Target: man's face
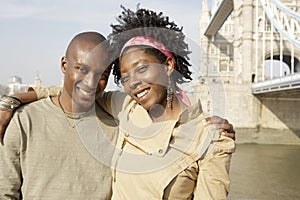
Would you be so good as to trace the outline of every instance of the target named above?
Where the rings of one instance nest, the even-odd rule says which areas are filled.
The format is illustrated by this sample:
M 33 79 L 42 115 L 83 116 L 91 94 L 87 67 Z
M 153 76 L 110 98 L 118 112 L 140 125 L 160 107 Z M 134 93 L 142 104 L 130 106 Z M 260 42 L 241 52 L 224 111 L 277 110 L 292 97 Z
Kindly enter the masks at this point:
M 107 51 L 106 53 L 106 48 L 100 45 L 95 46 L 88 44 L 78 44 L 74 49 L 67 57 L 63 57 L 61 62 L 63 71 L 65 75 L 64 78 L 64 92 L 68 93 L 69 100 L 72 100 L 72 108 L 73 112 L 82 112 L 86 111 L 91 108 L 92 105 L 94 105 L 95 100 L 104 90 L 107 84 L 108 79 L 110 72 L 109 59 Z

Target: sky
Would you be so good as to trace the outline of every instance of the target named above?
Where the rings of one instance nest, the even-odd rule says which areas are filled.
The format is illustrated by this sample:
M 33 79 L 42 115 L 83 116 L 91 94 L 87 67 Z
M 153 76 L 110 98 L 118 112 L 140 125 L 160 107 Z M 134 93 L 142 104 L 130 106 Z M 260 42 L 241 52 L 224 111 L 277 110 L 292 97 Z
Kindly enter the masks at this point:
M 188 42 L 190 46 L 197 46 L 199 39 L 199 23 L 202 0 L 191 0 L 187 1 L 177 0 L 141 0 L 137 1 L 133 0 L 111 0 L 107 1 L 101 0 L 18 0 L 0 0 L 0 49 L 1 63 L 0 84 L 7 85 L 10 77 L 16 75 L 22 78 L 22 82 L 26 84 L 32 84 L 37 73 L 39 74 L 43 85 L 59 85 L 63 77 L 60 68 L 60 58 L 63 56 L 67 46 L 73 36 L 80 32 L 87 31 L 97 31 L 107 36 L 111 30 L 110 25 L 116 23 L 116 18 L 121 12 L 120 4 L 128 8 L 134 10 L 139 2 L 141 8 L 148 8 L 157 11 L 161 11 L 180 26 L 182 26 Z M 193 53 L 197 54 L 197 50 Z

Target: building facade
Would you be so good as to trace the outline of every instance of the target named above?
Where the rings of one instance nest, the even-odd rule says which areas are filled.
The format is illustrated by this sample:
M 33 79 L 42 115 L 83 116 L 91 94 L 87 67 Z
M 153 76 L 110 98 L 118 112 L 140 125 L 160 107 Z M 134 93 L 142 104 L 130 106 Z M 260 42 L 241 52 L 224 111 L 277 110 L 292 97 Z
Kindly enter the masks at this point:
M 23 84 L 22 82 L 22 78 L 18 76 L 15 75 L 15 76 L 10 77 L 8 86 L 9 88 L 9 95 L 16 93 L 25 92 L 27 92 L 28 88 L 31 87 L 40 87 L 41 85 L 41 80 L 39 76 L 39 74 L 36 75 L 36 76 L 33 84 Z

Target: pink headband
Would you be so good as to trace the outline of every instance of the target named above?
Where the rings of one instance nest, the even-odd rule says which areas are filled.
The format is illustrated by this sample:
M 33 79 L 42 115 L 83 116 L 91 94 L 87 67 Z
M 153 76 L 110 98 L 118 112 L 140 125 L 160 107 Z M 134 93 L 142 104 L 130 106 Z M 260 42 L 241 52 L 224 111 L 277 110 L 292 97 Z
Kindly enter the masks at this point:
M 164 54 L 167 58 L 171 58 L 171 61 L 172 59 L 174 65 L 174 69 L 176 68 L 176 64 L 175 59 L 172 53 L 161 43 L 153 38 L 152 38 L 148 36 L 137 36 L 130 39 L 130 40 L 126 42 L 121 50 L 120 55 L 122 55 L 122 54 L 125 49 L 125 48 L 135 46 L 143 45 L 152 47 L 158 50 Z

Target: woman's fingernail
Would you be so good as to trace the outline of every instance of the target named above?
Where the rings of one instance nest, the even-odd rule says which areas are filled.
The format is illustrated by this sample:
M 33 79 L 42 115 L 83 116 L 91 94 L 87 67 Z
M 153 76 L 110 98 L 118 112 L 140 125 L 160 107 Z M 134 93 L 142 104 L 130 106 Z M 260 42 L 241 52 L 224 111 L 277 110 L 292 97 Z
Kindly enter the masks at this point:
M 205 119 L 204 119 L 201 121 L 204 126 L 208 125 L 208 121 Z

